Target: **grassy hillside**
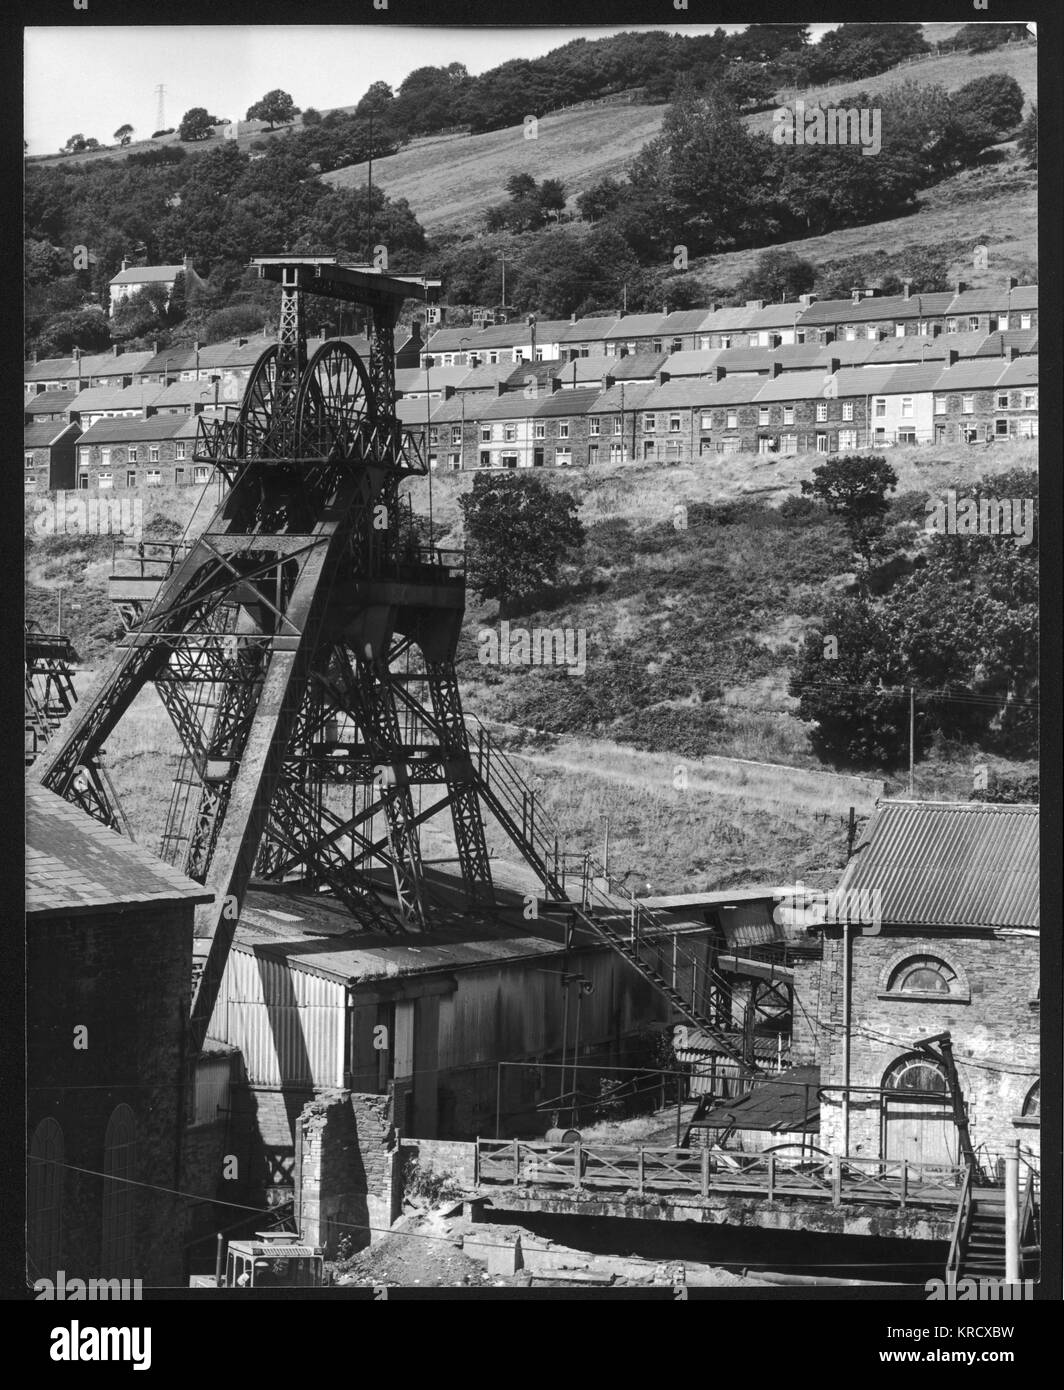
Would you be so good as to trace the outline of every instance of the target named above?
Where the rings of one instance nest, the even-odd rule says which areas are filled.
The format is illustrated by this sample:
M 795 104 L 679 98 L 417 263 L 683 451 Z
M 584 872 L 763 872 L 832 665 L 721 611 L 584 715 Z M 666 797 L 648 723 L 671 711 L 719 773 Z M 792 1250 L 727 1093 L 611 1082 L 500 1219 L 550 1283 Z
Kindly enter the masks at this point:
M 487 208 L 503 200 L 505 180 L 513 172 L 530 172 L 536 179 L 559 178 L 566 186 L 571 207 L 576 196 L 605 176 L 622 174 L 635 153 L 661 130 L 665 106 L 615 106 L 568 111 L 546 116 L 539 123 L 537 140 L 526 140 L 521 125 L 476 136 L 459 135 L 414 142 L 397 154 L 374 162 L 374 180 L 392 197 L 406 197 L 419 220 L 430 231 L 442 229 L 459 232 L 476 230 Z M 855 83 L 837 83 L 798 92 L 805 101 L 844 106 L 858 89 L 874 95 L 908 77 L 925 84 L 941 84 L 951 91 L 987 73 L 1002 72 L 1016 77 L 1029 103 L 1036 98 L 1037 46 L 1018 45 L 984 54 L 949 54 L 921 60 Z M 361 187 L 366 182 L 367 165 L 359 164 L 320 175 L 323 180 L 336 186 Z M 746 118 L 751 129 L 770 131 L 773 114 L 769 110 Z M 791 101 L 796 93 L 783 90 L 780 101 Z
M 572 626 L 587 631 L 588 672 L 584 680 L 542 670 L 501 670 L 477 664 L 477 631 L 496 624 L 495 604 L 470 601 L 458 657 L 465 709 L 485 719 L 518 760 L 570 852 L 600 851 L 606 820 L 610 821 L 611 865 L 660 891 L 771 881 L 829 882 L 845 860 L 845 823 L 850 805 L 866 817 L 877 795 L 904 791 L 904 774 L 841 775 L 816 759 L 785 687 L 803 630 L 815 624 L 828 598 L 849 585 L 848 554 L 838 523 L 820 514 L 790 517 L 760 506 L 794 496 L 819 459 L 812 455 L 791 459 L 726 459 L 710 468 L 633 466 L 551 473 L 552 484 L 573 491 L 589 534 L 586 564 L 553 609 L 513 619 L 527 626 Z M 64 622 L 84 662 L 78 686 L 86 690 L 109 663 L 117 624 L 106 597 L 110 539 L 42 538 L 33 534 L 27 507 L 27 609 L 49 629 L 55 624 L 57 588 L 64 588 Z M 108 743 L 108 762 L 120 795 L 145 844 L 158 844 L 178 745 L 154 691 L 146 691 Z M 896 516 L 910 515 L 923 496 L 995 471 L 1036 465 L 1033 442 L 983 450 L 933 447 L 892 451 L 900 479 Z M 944 745 L 916 768 L 916 793 L 923 797 L 967 797 L 976 750 Z M 444 475 L 432 480 L 437 540 L 459 540 L 459 499 L 473 477 Z M 154 494 L 145 515 L 149 532 L 189 520 L 195 498 L 189 491 Z M 448 835 L 436 829 L 425 845 L 427 858 L 454 854 Z M 693 523 L 685 534 L 671 525 L 675 503 L 688 506 Z M 419 479 L 413 489 L 416 510 L 427 511 L 427 482 Z M 498 827 L 489 829 L 489 845 L 501 856 L 509 853 Z M 731 514 L 708 517 L 699 509 L 731 500 Z M 675 786 L 682 765 L 687 783 Z

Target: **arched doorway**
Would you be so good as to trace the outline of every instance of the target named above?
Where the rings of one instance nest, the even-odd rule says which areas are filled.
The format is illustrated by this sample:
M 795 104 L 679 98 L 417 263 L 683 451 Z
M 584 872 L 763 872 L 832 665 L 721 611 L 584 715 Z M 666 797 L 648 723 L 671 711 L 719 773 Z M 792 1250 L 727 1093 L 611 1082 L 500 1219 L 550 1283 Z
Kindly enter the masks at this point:
M 958 1141 L 945 1072 L 939 1063 L 921 1054 L 911 1054 L 894 1061 L 883 1077 L 882 1142 L 881 1152 L 884 1159 L 906 1160 L 927 1164 L 955 1165 L 957 1161 Z

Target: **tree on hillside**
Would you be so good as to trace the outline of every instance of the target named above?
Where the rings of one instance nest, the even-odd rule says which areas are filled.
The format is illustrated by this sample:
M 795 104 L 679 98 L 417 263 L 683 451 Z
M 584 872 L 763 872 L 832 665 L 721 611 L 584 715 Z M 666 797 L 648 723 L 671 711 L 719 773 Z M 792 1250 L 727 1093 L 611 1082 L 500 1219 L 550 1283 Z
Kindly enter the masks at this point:
M 753 270 L 739 282 L 736 293 L 747 299 L 762 299 L 769 303 L 793 300 L 811 289 L 816 278 L 816 267 L 790 249 L 769 248 L 760 254 Z
M 289 94 L 280 89 L 274 89 L 266 94 L 261 100 L 248 108 L 245 119 L 266 121 L 270 130 L 274 129 L 276 125 L 291 123 L 300 113 Z
M 83 151 L 86 147 L 86 141 L 83 133 L 76 133 L 70 137 L 64 146 L 60 148 L 60 153 L 77 153 Z
M 302 114 L 302 123 L 304 127 L 319 126 L 322 121 L 322 114 L 315 108 L 305 108 Z
M 957 113 L 975 116 L 984 121 L 994 132 L 1004 135 L 1015 129 L 1022 117 L 1024 98 L 1022 89 L 1014 77 L 1001 73 L 993 73 L 973 80 L 952 94 L 952 104 Z
M 469 570 L 472 581 L 483 598 L 499 600 L 499 617 L 508 617 L 541 592 L 557 584 L 562 564 L 583 546 L 585 535 L 574 496 L 564 490 L 551 488 L 538 477 L 525 475 L 488 476 L 480 473 L 474 479 L 473 490 L 459 499 L 463 513 Z
M 895 491 L 898 479 L 895 471 L 882 456 L 847 455 L 828 459 L 825 463 L 814 468 L 812 480 L 802 480 L 801 492 L 826 505 L 828 512 L 841 516 L 856 552 L 869 561 L 875 540 L 881 535 L 883 519 L 890 508 L 885 493 Z
M 581 217 L 588 222 L 597 222 L 617 209 L 625 193 L 625 184 L 607 175 L 576 197 L 576 205 Z
M 127 123 L 120 126 L 114 133 L 112 138 L 122 146 L 127 146 L 130 142 L 135 129 L 131 125 Z
M 181 121 L 178 131 L 179 140 L 186 142 L 193 142 L 210 138 L 213 132 L 214 127 L 220 123 L 218 118 L 209 114 L 205 108 L 199 107 L 188 110 Z

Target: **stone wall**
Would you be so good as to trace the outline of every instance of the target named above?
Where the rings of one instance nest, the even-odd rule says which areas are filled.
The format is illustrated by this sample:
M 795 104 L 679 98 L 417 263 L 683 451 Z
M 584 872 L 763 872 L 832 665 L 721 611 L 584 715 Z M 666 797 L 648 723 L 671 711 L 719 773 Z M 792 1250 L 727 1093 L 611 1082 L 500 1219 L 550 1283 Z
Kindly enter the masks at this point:
M 968 1113 L 973 1146 L 996 1158 L 1015 1140 L 1037 1154 L 1039 1129 L 1015 1124 L 1039 1070 L 1039 1012 L 1035 1002 L 1039 985 L 1039 942 L 1035 931 L 989 932 L 976 936 L 918 934 L 906 935 L 886 929 L 879 936 L 854 935 L 852 959 L 852 997 L 851 1086 L 881 1087 L 890 1065 L 912 1051 L 912 1042 L 949 1030 Z M 843 1084 L 843 970 L 841 933 L 826 933 L 819 1000 L 821 1085 Z M 893 994 L 887 987 L 892 973 L 907 957 L 932 956 L 944 961 L 957 975 L 947 996 Z M 850 1153 L 880 1155 L 882 1101 L 871 1097 L 851 1107 Z M 821 1145 L 833 1152 L 842 1152 L 842 1106 L 828 1103 L 821 1106 Z
M 324 1246 L 328 1256 L 335 1256 L 340 1236 L 349 1236 L 353 1249 L 362 1249 L 387 1232 L 398 1211 L 396 1141 L 391 1122 L 389 1097 L 340 1091 L 326 1091 L 305 1106 L 299 1118 L 296 1205 L 297 1219 L 305 1242 Z

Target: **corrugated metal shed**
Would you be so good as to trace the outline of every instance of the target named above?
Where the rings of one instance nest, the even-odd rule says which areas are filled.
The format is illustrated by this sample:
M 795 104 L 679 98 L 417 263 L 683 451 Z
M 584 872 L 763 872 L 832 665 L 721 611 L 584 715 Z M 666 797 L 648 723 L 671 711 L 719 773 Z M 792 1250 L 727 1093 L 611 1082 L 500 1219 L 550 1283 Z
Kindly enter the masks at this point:
M 835 917 L 841 918 L 847 893 L 880 892 L 883 925 L 952 928 L 1039 928 L 1039 807 L 982 803 L 922 803 L 901 801 L 879 803 L 835 893 Z

